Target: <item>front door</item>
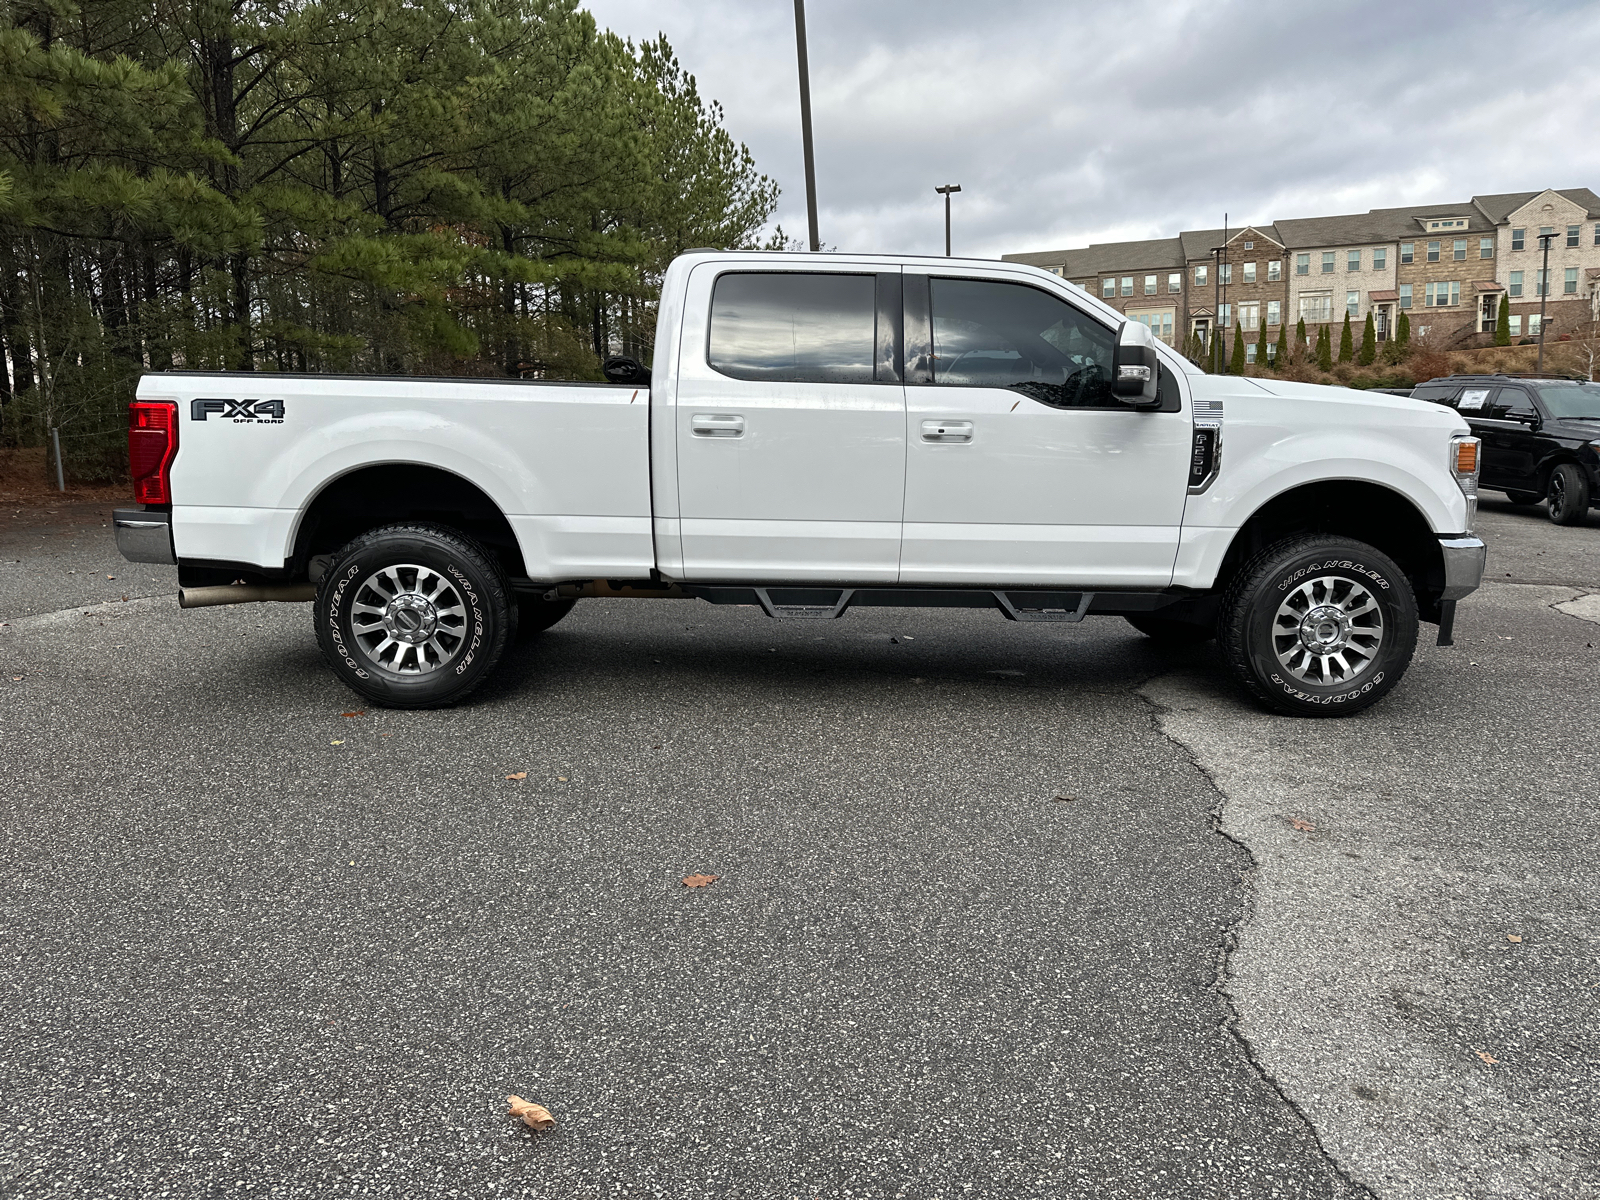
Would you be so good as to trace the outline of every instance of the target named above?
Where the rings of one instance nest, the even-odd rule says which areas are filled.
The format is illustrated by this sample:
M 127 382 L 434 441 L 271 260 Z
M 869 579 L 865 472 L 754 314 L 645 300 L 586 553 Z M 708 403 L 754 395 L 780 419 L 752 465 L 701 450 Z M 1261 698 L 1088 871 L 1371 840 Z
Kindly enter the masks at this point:
M 1114 398 L 1109 387 L 1116 328 L 1041 287 L 993 276 L 934 277 L 906 274 L 906 489 L 900 576 L 902 583 L 1155 589 L 1171 582 L 1186 492 L 1193 426 L 1175 373 L 1163 366 L 1161 411 L 1134 411 Z
M 705 264 L 689 278 L 675 406 L 678 495 L 684 579 L 695 581 L 893 583 L 897 578 L 905 473 L 904 391 L 898 373 L 899 269 L 752 270 Z
M 1520 387 L 1469 387 L 1462 390 L 1458 408 L 1482 443 L 1484 457 L 1479 481 L 1486 488 L 1517 491 L 1538 491 L 1537 462 L 1541 436 L 1537 431 L 1538 415 L 1528 391 Z

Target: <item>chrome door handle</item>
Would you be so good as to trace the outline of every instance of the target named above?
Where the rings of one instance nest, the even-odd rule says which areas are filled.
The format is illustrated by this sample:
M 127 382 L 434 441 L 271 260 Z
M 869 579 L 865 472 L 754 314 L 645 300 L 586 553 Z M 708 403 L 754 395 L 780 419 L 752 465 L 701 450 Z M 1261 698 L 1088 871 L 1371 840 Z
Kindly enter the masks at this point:
M 921 437 L 925 442 L 944 443 L 962 443 L 971 442 L 973 434 L 973 423 L 969 421 L 946 421 L 926 420 L 921 423 Z
M 742 415 L 732 414 L 713 414 L 697 413 L 691 417 L 691 431 L 694 436 L 707 437 L 741 437 L 744 431 L 744 419 Z

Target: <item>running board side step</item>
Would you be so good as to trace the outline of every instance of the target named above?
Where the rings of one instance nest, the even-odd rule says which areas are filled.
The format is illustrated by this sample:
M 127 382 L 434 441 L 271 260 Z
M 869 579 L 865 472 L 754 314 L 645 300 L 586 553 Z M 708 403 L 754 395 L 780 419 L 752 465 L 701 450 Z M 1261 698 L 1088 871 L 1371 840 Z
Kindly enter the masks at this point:
M 997 608 L 1008 621 L 1078 623 L 1087 615 L 1097 596 L 1096 592 L 980 589 L 925 589 L 882 587 L 837 588 L 819 587 L 752 587 L 681 584 L 681 594 L 695 596 L 715 604 L 756 605 L 771 619 L 836 620 L 852 607 L 942 607 Z M 1157 595 L 1147 593 L 1138 597 L 1134 605 L 1139 611 L 1156 606 Z

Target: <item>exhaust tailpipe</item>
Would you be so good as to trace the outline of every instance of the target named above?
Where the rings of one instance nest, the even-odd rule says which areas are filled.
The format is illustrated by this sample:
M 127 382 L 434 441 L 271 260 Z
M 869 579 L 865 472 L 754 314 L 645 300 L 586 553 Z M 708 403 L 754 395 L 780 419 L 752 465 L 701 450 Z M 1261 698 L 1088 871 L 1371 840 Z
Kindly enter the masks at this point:
M 313 584 L 268 586 L 238 585 L 180 588 L 179 593 L 180 608 L 186 609 L 257 602 L 309 602 L 315 598 L 317 587 Z

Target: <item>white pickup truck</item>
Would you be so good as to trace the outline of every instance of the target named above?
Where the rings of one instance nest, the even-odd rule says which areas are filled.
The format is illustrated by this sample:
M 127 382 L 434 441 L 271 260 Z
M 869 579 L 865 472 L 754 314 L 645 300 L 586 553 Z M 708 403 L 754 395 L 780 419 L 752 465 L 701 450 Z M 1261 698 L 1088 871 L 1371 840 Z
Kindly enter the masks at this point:
M 837 618 L 856 605 L 982 607 L 1016 621 L 1067 622 L 1114 613 L 1158 641 L 1217 640 L 1240 683 L 1269 707 L 1296 715 L 1346 715 L 1368 706 L 1397 684 L 1414 651 L 1419 620 L 1435 623 L 1447 645 L 1456 601 L 1480 584 L 1486 549 L 1474 535 L 1478 443 L 1455 411 L 1407 398 L 1261 379 L 1206 375 L 1094 296 L 1034 267 L 977 260 L 697 251 L 678 257 L 664 278 L 652 368 L 612 359 L 605 384 L 402 377 L 180 372 L 146 374 L 130 412 L 131 459 L 138 507 L 114 515 L 121 553 L 137 562 L 177 562 L 183 607 L 265 600 L 311 601 L 317 638 L 335 673 L 371 703 L 425 708 L 459 701 L 493 670 L 516 635 L 552 626 L 582 597 L 687 598 L 759 606 L 773 618 Z

